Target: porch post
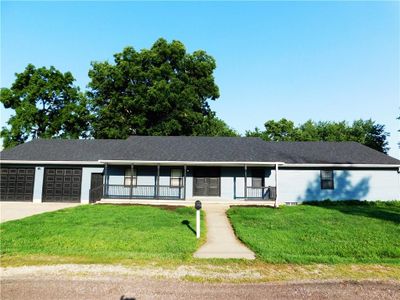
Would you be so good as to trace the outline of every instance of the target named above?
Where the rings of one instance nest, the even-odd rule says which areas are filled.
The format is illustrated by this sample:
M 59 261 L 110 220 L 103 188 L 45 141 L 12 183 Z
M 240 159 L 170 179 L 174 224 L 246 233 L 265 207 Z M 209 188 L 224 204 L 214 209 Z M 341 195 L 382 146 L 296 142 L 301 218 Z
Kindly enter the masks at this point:
M 234 177 L 234 198 L 236 201 L 236 174 Z
M 279 167 L 278 169 L 278 164 L 275 164 L 275 202 L 274 206 L 277 207 L 279 206 L 278 197 L 278 173 Z
M 159 190 L 160 174 L 160 166 L 158 163 L 157 168 L 157 174 L 156 189 L 156 197 L 158 200 L 159 196 Z
M 134 165 L 132 162 L 131 166 L 131 170 L 130 183 L 130 194 L 129 198 L 132 199 L 133 193 L 133 177 Z
M 244 180 L 244 198 L 247 199 L 247 166 L 245 163 L 244 168 L 244 173 L 245 171 L 244 177 L 245 175 Z
M 109 164 L 105 163 L 104 174 L 104 181 L 103 192 L 103 196 L 105 197 L 107 196 L 107 192 L 108 178 L 108 165 Z
M 186 179 L 187 167 L 188 166 L 184 165 L 184 171 L 183 169 L 184 174 L 184 178 L 183 189 L 183 199 L 186 200 Z

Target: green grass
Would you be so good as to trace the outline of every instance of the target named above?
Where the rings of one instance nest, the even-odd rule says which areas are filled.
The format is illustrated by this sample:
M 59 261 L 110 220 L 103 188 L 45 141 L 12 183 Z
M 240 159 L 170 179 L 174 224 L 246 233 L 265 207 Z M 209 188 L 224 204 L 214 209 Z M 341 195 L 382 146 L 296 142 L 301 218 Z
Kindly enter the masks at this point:
M 344 203 L 325 202 L 327 203 L 302 205 L 291 207 L 283 207 L 279 209 L 247 207 L 234 207 L 229 210 L 228 214 L 237 236 L 253 250 L 262 261 L 273 263 L 377 263 L 400 264 L 400 202 L 387 202 L 365 203 L 356 202 Z
M 186 207 L 166 208 L 144 206 L 110 205 L 86 205 L 38 215 L 19 220 L 7 222 L 0 225 L 1 235 L 1 247 L 0 251 L 2 258 L 30 256 L 34 257 L 55 256 L 61 261 L 63 257 L 71 257 L 76 259 L 72 261 L 87 261 L 108 263 L 123 260 L 184 260 L 190 258 L 203 240 L 197 241 L 195 234 L 189 227 L 195 228 L 195 209 Z M 189 225 L 184 221 L 189 221 Z

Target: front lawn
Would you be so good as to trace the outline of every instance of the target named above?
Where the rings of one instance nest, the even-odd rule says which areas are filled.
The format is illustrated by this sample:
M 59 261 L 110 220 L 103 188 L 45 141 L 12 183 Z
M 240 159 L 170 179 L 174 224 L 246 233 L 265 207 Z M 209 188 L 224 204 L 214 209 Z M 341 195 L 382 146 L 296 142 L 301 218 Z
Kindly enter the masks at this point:
M 86 205 L 29 217 L 21 220 L 7 222 L 0 225 L 1 231 L 1 253 L 2 257 L 48 256 L 81 258 L 85 261 L 102 262 L 111 262 L 128 259 L 145 260 L 186 259 L 191 257 L 200 244 L 192 230 L 195 226 L 195 212 L 194 208 L 180 207 L 162 208 L 158 207 L 121 205 Z
M 278 209 L 249 207 L 233 207 L 228 211 L 228 215 L 238 237 L 254 251 L 261 260 L 274 263 L 288 262 L 293 263 L 385 263 L 400 264 L 400 202 L 354 203 L 339 203 L 329 202 L 316 205 L 302 205 L 291 207 L 283 207 Z

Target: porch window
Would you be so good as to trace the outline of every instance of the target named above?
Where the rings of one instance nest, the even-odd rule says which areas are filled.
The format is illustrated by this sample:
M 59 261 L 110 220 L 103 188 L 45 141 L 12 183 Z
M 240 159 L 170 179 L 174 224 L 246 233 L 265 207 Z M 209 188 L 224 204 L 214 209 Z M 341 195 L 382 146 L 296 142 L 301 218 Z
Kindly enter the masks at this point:
M 182 169 L 171 169 L 170 184 L 171 187 L 177 187 L 181 186 L 182 178 Z
M 256 188 L 260 188 L 264 186 L 264 170 L 252 170 L 252 187 Z
M 137 180 L 136 169 L 133 169 L 133 175 L 132 173 L 132 169 L 130 168 L 126 168 L 128 169 L 125 169 L 124 181 L 124 185 L 127 186 L 136 186 L 137 184 Z M 132 178 L 132 182 L 131 180 Z
M 321 185 L 321 189 L 334 189 L 334 179 L 333 170 L 321 170 L 320 175 Z

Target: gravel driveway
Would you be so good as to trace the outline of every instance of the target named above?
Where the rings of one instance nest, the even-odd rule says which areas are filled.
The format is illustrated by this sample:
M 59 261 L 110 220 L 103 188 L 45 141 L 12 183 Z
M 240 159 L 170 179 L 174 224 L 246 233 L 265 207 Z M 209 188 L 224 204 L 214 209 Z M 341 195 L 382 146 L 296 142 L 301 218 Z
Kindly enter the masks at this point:
M 42 213 L 80 205 L 80 203 L 43 203 L 21 202 L 0 202 L 0 222 L 3 222 L 18 219 L 24 218 L 29 216 Z
M 390 282 L 373 282 L 369 281 L 359 282 L 324 282 L 239 284 L 219 283 L 221 284 L 199 283 L 172 280 L 112 278 L 83 279 L 66 279 L 42 278 L 38 277 L 34 279 L 7 279 L 1 281 L 1 299 L 29 299 L 33 300 L 38 299 L 122 299 L 126 300 L 153 299 L 353 299 L 400 299 L 400 283 Z

